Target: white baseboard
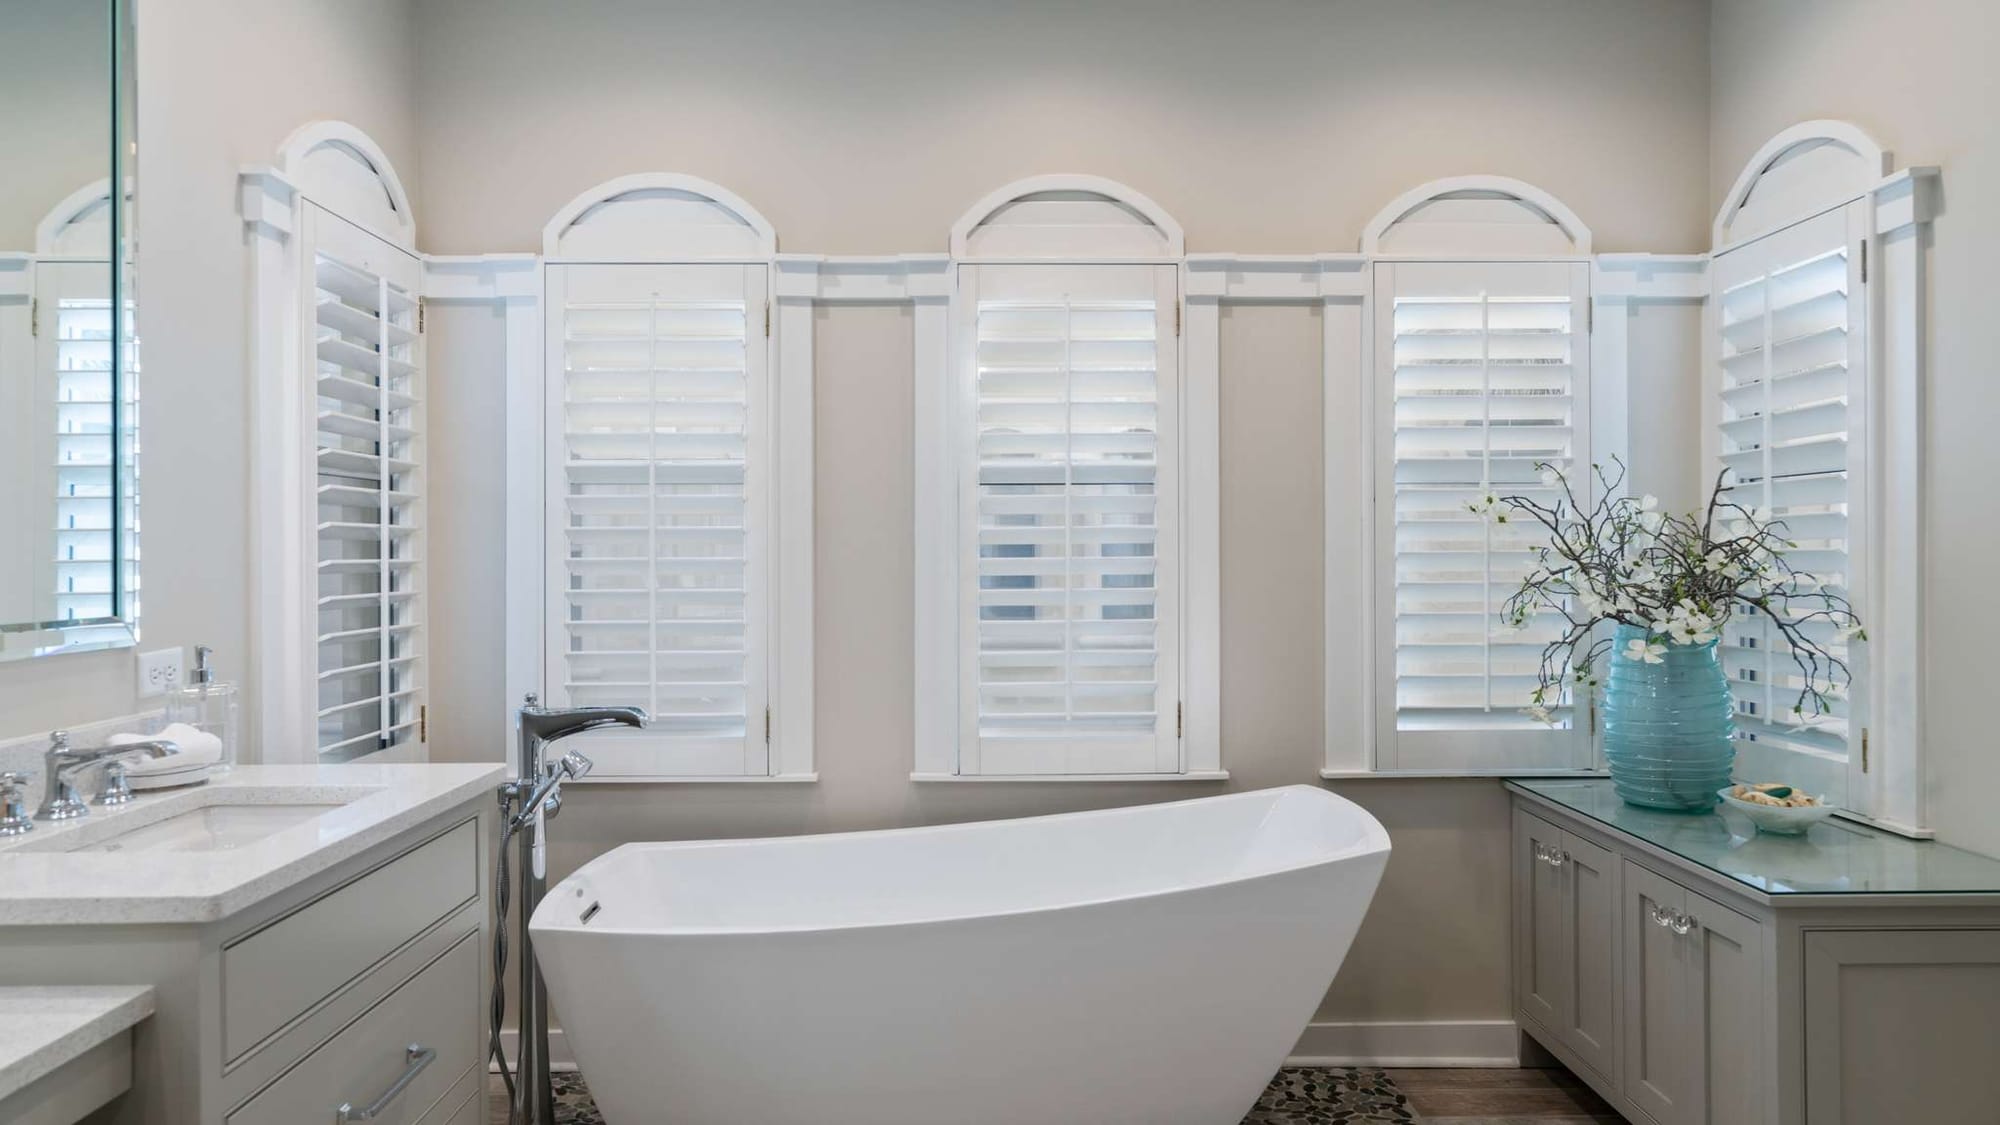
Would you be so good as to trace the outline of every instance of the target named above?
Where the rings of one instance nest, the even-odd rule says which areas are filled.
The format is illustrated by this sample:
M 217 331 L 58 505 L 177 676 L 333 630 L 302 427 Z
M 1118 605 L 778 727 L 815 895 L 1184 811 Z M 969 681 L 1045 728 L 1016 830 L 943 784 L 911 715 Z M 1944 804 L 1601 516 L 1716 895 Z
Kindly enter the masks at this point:
M 555 1071 L 575 1071 L 577 1067 L 574 1057 L 567 1045 L 565 1035 L 561 1028 L 551 1028 L 549 1035 L 550 1070 Z M 511 1029 L 503 1029 L 501 1035 L 501 1048 L 511 1070 L 518 1057 L 518 1031 Z M 489 1070 L 494 1069 L 489 1059 Z
M 1326 1022 L 1309 1024 L 1286 1063 L 1292 1066 L 1461 1067 L 1513 1067 L 1519 1065 L 1518 1027 L 1510 1020 L 1487 1021 L 1371 1022 Z
M 1462 1067 L 1513 1067 L 1519 1065 L 1517 1027 L 1511 1020 L 1486 1021 L 1374 1022 L 1330 1022 L 1309 1024 L 1285 1064 L 1291 1066 Z M 550 1029 L 550 1066 L 554 1071 L 572 1071 L 577 1068 L 561 1028 Z M 502 1048 L 511 1066 L 517 1055 L 517 1031 L 502 1030 Z

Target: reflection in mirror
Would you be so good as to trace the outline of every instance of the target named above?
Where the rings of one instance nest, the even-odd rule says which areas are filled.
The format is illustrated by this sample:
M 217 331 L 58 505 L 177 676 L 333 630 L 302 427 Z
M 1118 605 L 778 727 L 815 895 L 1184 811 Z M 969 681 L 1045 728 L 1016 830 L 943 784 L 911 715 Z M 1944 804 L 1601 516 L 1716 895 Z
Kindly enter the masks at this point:
M 137 342 L 131 244 L 134 163 L 129 15 L 125 0 L 0 0 L 0 151 L 8 154 L 0 185 L 0 660 L 131 644 L 137 635 L 139 550 Z

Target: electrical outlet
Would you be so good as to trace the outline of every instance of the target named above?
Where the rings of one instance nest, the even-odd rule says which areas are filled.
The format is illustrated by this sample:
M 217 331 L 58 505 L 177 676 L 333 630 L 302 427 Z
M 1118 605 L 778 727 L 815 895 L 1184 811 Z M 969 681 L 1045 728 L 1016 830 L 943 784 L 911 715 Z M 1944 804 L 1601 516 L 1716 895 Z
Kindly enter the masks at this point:
M 182 684 L 184 650 L 178 647 L 140 654 L 137 661 L 137 693 L 139 697 L 157 697 Z

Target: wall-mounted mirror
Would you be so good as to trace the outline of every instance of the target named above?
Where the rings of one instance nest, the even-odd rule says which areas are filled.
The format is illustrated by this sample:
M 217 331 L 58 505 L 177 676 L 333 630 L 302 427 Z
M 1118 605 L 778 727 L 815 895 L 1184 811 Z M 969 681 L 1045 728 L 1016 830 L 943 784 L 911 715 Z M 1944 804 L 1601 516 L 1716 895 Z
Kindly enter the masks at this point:
M 129 0 L 0 0 L 0 292 L 0 660 L 129 645 L 136 639 L 139 608 L 139 402 L 136 312 L 134 84 Z

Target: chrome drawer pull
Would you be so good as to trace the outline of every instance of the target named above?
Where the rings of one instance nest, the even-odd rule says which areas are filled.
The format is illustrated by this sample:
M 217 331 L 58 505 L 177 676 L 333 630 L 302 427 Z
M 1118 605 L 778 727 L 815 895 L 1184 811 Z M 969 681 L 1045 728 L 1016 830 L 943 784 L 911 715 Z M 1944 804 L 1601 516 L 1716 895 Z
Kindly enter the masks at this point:
M 1676 935 L 1686 935 L 1694 928 L 1695 920 L 1689 915 L 1676 912 L 1668 925 Z
M 407 1048 L 407 1066 L 401 1076 L 385 1091 L 365 1108 L 357 1109 L 350 1103 L 344 1103 L 337 1110 L 336 1125 L 376 1120 L 437 1057 L 437 1050 L 412 1043 Z
M 1671 913 L 1657 904 L 1648 903 L 1648 907 L 1650 920 L 1655 924 L 1665 928 L 1671 928 L 1673 924 Z

